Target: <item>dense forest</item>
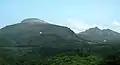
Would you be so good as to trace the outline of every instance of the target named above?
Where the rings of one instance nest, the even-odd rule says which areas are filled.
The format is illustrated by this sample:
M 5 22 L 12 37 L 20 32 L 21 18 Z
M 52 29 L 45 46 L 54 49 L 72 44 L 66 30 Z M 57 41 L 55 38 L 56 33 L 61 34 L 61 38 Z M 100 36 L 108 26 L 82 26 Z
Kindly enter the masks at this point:
M 63 51 L 56 49 L 49 48 L 45 47 L 43 49 L 42 47 L 43 51 L 40 50 L 42 49 L 38 47 L 36 47 L 31 50 L 33 52 L 22 53 L 22 52 L 18 54 L 16 53 L 19 53 L 12 50 L 3 48 L 0 49 L 0 65 L 120 65 L 120 54 L 119 47 L 120 45 L 116 43 L 116 45 L 108 44 L 110 45 L 98 44 L 93 45 L 85 44 L 80 44 L 85 47 L 80 48 L 65 50 L 67 51 Z M 95 46 L 97 47 L 92 47 L 90 46 Z M 101 47 L 98 47 L 99 46 Z M 102 47 L 103 46 L 105 47 Z

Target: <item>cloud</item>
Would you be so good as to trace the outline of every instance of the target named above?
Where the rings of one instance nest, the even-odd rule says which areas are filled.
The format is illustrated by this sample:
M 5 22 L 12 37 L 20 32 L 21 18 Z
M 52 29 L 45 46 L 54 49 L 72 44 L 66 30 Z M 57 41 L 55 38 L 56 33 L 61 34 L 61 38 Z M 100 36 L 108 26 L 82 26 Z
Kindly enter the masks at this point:
M 7 25 L 0 25 L 0 29 L 5 27 Z
M 101 29 L 107 29 L 109 27 L 98 24 L 94 23 L 95 24 L 89 24 L 83 21 L 76 19 L 68 19 L 67 25 L 66 26 L 70 28 L 75 32 L 78 33 L 86 30 L 87 29 L 95 27 L 99 27 Z
M 89 24 L 85 22 L 78 19 L 69 18 L 71 19 L 66 19 L 68 20 L 64 22 L 66 23 L 56 23 L 53 21 L 49 21 L 49 23 L 50 23 L 62 26 L 66 26 L 73 30 L 75 33 L 78 33 L 86 30 L 90 28 L 97 27 L 99 27 L 101 29 L 105 29 L 110 28 L 106 26 L 108 25 L 104 26 L 99 24 L 93 23 L 95 24 Z
M 93 23 L 95 24 L 89 24 L 83 21 L 76 19 L 68 19 L 67 25 L 65 26 L 67 26 L 73 30 L 74 32 L 78 33 L 86 30 L 87 29 L 95 27 L 99 27 L 101 29 L 105 29 L 109 27 L 103 26 L 99 24 Z
M 47 23 L 48 21 L 48 23 L 57 25 L 62 26 L 68 26 L 62 23 L 59 23 L 52 20 L 46 20 Z
M 120 22 L 116 20 L 112 23 L 115 25 L 120 26 Z
M 113 21 L 111 28 L 112 29 L 115 31 L 119 32 L 120 34 L 120 21 L 118 20 L 114 20 L 116 21 Z
M 77 33 L 85 30 L 91 27 L 91 26 L 82 21 L 74 19 L 68 19 L 67 24 L 66 26 L 70 27 L 73 31 Z
M 78 33 L 85 30 L 90 28 L 91 26 L 88 24 L 80 20 L 74 19 L 66 19 L 68 20 L 64 22 L 66 23 L 55 23 L 55 22 L 51 20 L 50 22 L 49 20 L 49 23 L 58 25 L 62 26 L 66 26 L 73 30 L 74 32 Z

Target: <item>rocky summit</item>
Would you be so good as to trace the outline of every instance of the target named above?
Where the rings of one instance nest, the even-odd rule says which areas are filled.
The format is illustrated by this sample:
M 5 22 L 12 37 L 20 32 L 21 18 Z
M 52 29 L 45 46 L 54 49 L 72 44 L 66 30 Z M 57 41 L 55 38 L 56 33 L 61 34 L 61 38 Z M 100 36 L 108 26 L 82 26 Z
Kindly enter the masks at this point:
M 24 20 L 20 22 L 23 23 L 48 23 L 43 20 L 36 18 L 26 18 L 28 19 L 24 19 Z

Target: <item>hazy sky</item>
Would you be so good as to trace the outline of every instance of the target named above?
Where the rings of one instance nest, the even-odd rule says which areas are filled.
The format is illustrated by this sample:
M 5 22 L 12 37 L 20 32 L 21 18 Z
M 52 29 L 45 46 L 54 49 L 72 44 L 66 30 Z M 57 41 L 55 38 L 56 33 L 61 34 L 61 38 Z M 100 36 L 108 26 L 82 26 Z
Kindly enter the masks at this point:
M 7 25 L 18 23 L 24 19 L 27 18 L 35 17 L 46 21 L 50 23 L 52 23 L 67 26 L 69 27 L 76 32 L 79 32 L 83 30 L 87 29 L 91 27 L 97 26 L 101 28 L 109 28 L 116 31 L 120 32 L 120 0 L 0 0 L 0 27 Z

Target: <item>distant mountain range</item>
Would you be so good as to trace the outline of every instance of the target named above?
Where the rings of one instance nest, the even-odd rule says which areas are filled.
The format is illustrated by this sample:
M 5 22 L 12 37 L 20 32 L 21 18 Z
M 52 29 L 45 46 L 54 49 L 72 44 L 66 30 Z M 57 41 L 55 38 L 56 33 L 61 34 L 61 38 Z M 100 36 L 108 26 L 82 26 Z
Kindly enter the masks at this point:
M 114 40 L 115 41 L 119 41 L 120 39 L 120 33 L 114 31 L 109 29 L 104 29 L 102 30 L 97 27 L 93 27 L 95 28 L 91 28 L 85 31 L 81 32 L 78 34 L 77 33 L 78 36 L 87 40 L 94 41 L 98 41 L 102 42 L 113 41 Z
M 65 44 L 65 48 L 66 47 L 70 45 L 76 47 L 78 47 L 80 43 L 88 43 L 88 41 L 95 41 L 106 42 L 110 40 L 115 40 L 113 41 L 120 40 L 120 33 L 113 31 L 109 29 L 104 29 L 102 30 L 97 27 L 93 28 L 91 28 L 78 34 L 76 34 L 69 28 L 64 26 L 54 25 L 56 24 L 51 24 L 42 20 L 35 18 L 27 18 L 29 19 L 25 19 L 19 23 L 7 26 L 1 29 L 0 30 L 0 46 L 10 46 L 27 45 L 38 45 L 45 44 L 47 46 L 53 47 L 57 47 L 62 46 L 63 48 Z M 69 42 L 69 41 L 72 43 L 71 45 Z M 77 43 L 78 41 L 79 43 L 79 44 Z
M 64 42 L 67 40 L 79 40 L 78 36 L 69 28 L 68 27 L 60 26 L 48 23 L 43 20 L 42 20 L 35 18 L 27 18 L 29 19 L 25 19 L 19 23 L 7 26 L 1 29 L 0 30 L 0 46 L 9 46 L 24 45 L 35 45 L 46 44 L 50 46 L 52 46 L 56 45 L 56 47 L 59 46 L 61 46 L 57 43 L 62 42 L 61 44 L 65 44 Z M 60 42 L 57 42 L 58 41 Z
M 2 51 L 6 52 L 7 51 L 3 49 L 7 49 L 11 50 L 10 54 L 13 55 L 13 53 L 19 55 L 30 54 L 34 54 L 32 55 L 36 56 L 35 54 L 41 55 L 41 57 L 44 56 L 48 56 L 53 55 L 60 52 L 72 51 L 74 50 L 81 49 L 85 50 L 85 48 L 89 50 L 90 49 L 100 52 L 98 50 L 104 47 L 111 48 L 112 45 L 110 44 L 105 44 L 102 42 L 107 42 L 112 40 L 117 41 L 119 41 L 118 44 L 120 41 L 119 42 L 120 38 L 120 34 L 116 32 L 109 29 L 104 29 L 102 30 L 97 27 L 93 28 L 91 28 L 78 34 L 74 33 L 70 28 L 64 26 L 54 25 L 56 24 L 51 24 L 42 20 L 35 18 L 27 18 L 29 19 L 25 19 L 19 23 L 7 26 L 1 29 L 0 30 L 0 47 Z M 111 43 L 114 44 L 114 42 Z M 100 42 L 102 43 L 99 43 Z

